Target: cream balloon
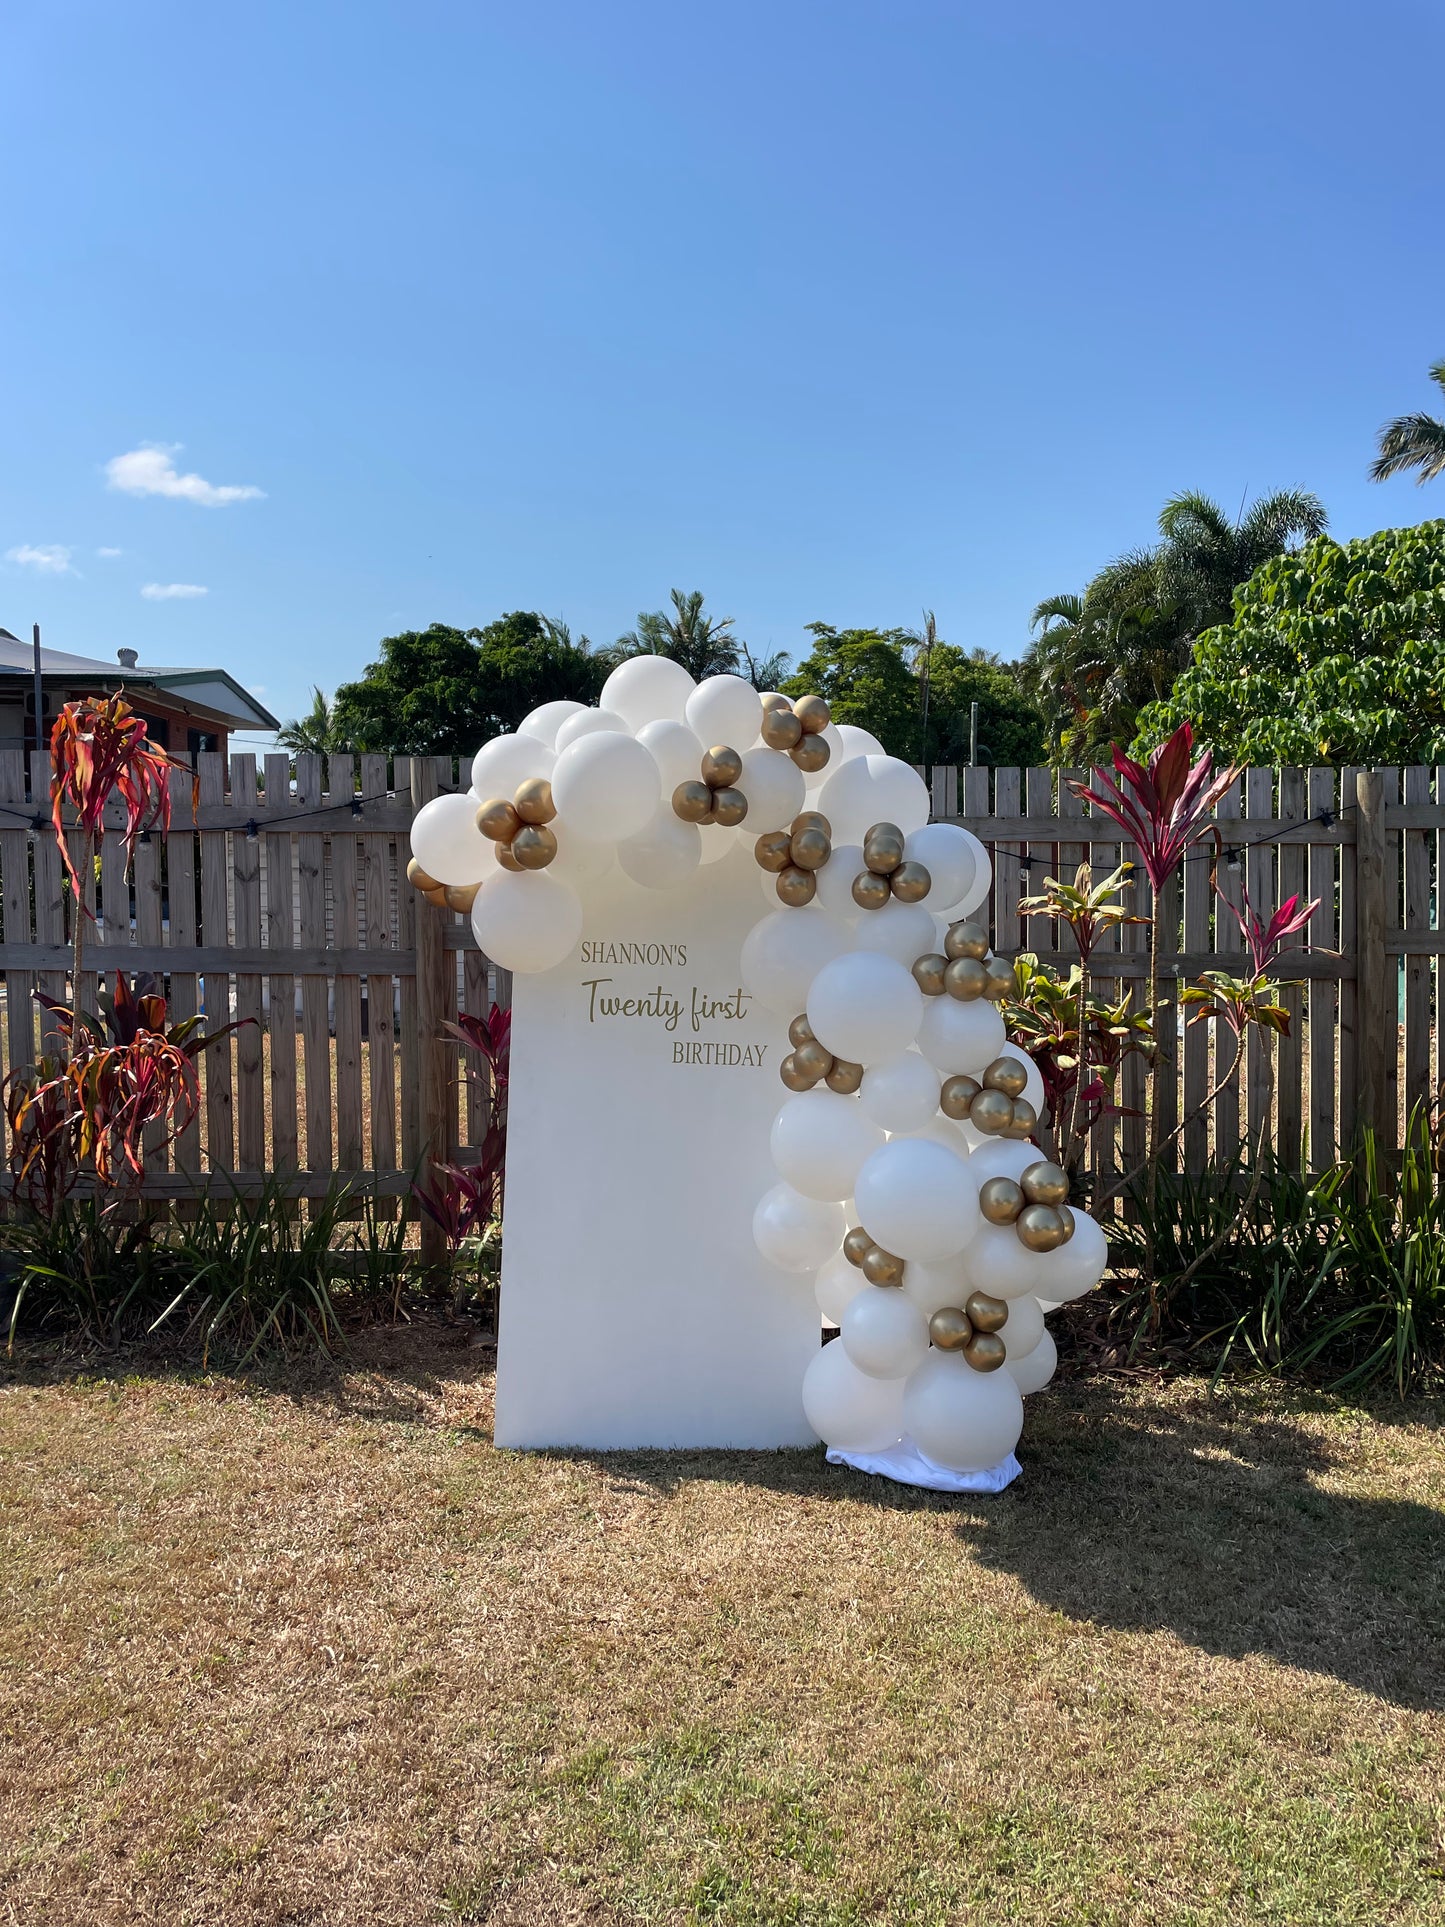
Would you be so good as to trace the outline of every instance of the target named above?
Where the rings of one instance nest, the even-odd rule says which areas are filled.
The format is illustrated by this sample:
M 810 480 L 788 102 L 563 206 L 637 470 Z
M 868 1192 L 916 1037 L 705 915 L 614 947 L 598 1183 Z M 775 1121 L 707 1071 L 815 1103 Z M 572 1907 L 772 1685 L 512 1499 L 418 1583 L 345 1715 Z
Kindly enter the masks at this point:
M 823 964 L 807 989 L 807 1014 L 817 1037 L 832 1054 L 865 1066 L 906 1049 L 918 1030 L 924 1000 L 910 972 L 895 959 L 875 952 L 850 951 Z
M 803 1374 L 802 1403 L 809 1425 L 831 1447 L 844 1452 L 865 1453 L 884 1451 L 899 1441 L 903 1433 L 902 1405 L 903 1381 L 875 1379 L 859 1371 L 837 1339 L 822 1347 Z
M 910 970 L 917 958 L 930 953 L 935 941 L 933 919 L 921 905 L 911 905 L 892 899 L 877 911 L 862 911 L 858 914 L 854 943 L 855 949 L 878 952 L 890 956 Z
M 702 863 L 705 867 L 724 860 L 736 851 L 745 832 L 745 825 L 743 830 L 717 825 L 708 825 L 702 833 Z
M 867 1285 L 851 1299 L 840 1321 L 840 1340 L 852 1363 L 867 1376 L 883 1379 L 904 1379 L 921 1361 L 929 1346 L 927 1322 L 916 1304 L 902 1290 Z
M 1053 1377 L 1057 1366 L 1057 1347 L 1052 1335 L 1046 1329 L 1035 1347 L 1026 1355 L 1017 1359 L 1006 1357 L 1004 1368 L 1016 1383 L 1023 1397 L 1043 1389 Z
M 501 871 L 487 880 L 472 906 L 472 927 L 483 954 L 501 967 L 525 974 L 543 972 L 557 966 L 568 957 L 582 935 L 583 913 L 580 898 L 570 884 L 545 872 L 513 873 Z
M 862 1271 L 851 1263 L 840 1250 L 826 1261 L 816 1275 L 814 1286 L 815 1299 L 824 1318 L 834 1325 L 839 1324 L 845 1307 L 859 1291 L 868 1287 Z
M 703 837 L 697 825 L 679 820 L 665 803 L 647 827 L 635 836 L 620 841 L 616 847 L 616 860 L 623 873 L 640 886 L 653 890 L 670 889 L 686 881 L 700 865 Z
M 477 751 L 472 764 L 471 787 L 476 804 L 497 797 L 510 799 L 519 785 L 533 777 L 550 778 L 556 759 L 553 749 L 537 736 L 519 734 L 494 737 Z
M 906 1431 L 924 1457 L 939 1467 L 960 1472 L 982 1472 L 1001 1464 L 1015 1448 L 1022 1430 L 1023 1410 L 1020 1389 L 1005 1368 L 985 1373 L 975 1370 L 960 1353 L 932 1350 L 910 1376 L 903 1390 L 902 1411 Z
M 906 1259 L 935 1263 L 965 1250 L 980 1225 L 977 1185 L 965 1161 L 940 1145 L 921 1138 L 896 1137 L 872 1154 L 859 1171 L 853 1194 L 861 1221 L 884 1249 Z
M 910 1261 L 905 1264 L 903 1289 L 926 1319 L 944 1307 L 962 1307 L 970 1288 L 965 1281 L 960 1259 L 935 1264 Z
M 687 699 L 684 719 L 706 746 L 727 745 L 742 754 L 756 742 L 759 734 L 762 712 L 760 696 L 749 683 L 734 675 L 722 675 L 709 678 L 698 684 Z
M 852 882 L 865 869 L 861 844 L 835 844 L 828 862 L 816 873 L 816 892 L 815 902 L 830 913 L 854 925 L 865 914 L 852 896 Z
M 735 786 L 746 798 L 749 806 L 744 826 L 745 833 L 752 836 L 786 828 L 803 810 L 806 793 L 804 774 L 787 755 L 761 745 L 743 752 L 742 773 Z
M 923 902 L 928 911 L 939 911 L 959 900 L 972 885 L 976 869 L 973 845 L 978 841 L 958 825 L 930 823 L 906 836 L 904 847 L 905 860 L 919 862 L 928 870 L 932 885 Z
M 1044 1332 L 1044 1315 L 1037 1298 L 1029 1292 L 1009 1301 L 1008 1317 L 1001 1333 L 1005 1344 L 1006 1360 L 1020 1360 L 1033 1350 Z
M 439 796 L 421 806 L 411 826 L 411 850 L 421 868 L 439 883 L 462 886 L 482 881 L 496 868 L 494 845 L 476 828 L 477 801 L 469 794 Z
M 770 1011 L 791 1021 L 805 1006 L 811 985 L 820 972 L 846 948 L 850 936 L 846 927 L 813 906 L 797 909 L 778 909 L 755 925 L 741 945 L 740 974 L 744 988 Z
M 860 756 L 886 754 L 882 744 L 873 734 L 857 725 L 841 724 L 835 726 L 838 742 L 834 752 L 837 761 L 851 760 Z
M 994 1136 L 985 1138 L 970 1155 L 969 1164 L 980 1185 L 992 1177 L 1007 1177 L 1018 1183 L 1024 1170 L 1043 1156 L 1037 1145 L 1024 1141 Z
M 628 728 L 639 735 L 644 727 L 661 720 L 681 721 L 689 698 L 696 687 L 694 679 L 681 665 L 667 657 L 646 654 L 627 658 L 612 671 L 602 687 L 600 704 L 623 717 Z
M 1098 1222 L 1081 1206 L 1073 1206 L 1074 1234 L 1067 1243 L 1053 1251 L 1039 1255 L 1038 1295 L 1058 1304 L 1080 1298 L 1098 1285 L 1108 1265 L 1108 1246 L 1105 1234 Z
M 948 995 L 928 999 L 918 1030 L 918 1046 L 923 1055 L 945 1075 L 978 1071 L 1001 1053 L 1006 1041 L 1005 1025 L 995 1005 L 981 998 L 965 1004 Z
M 545 703 L 530 712 L 519 726 L 517 734 L 536 738 L 555 750 L 557 731 L 567 719 L 586 710 L 587 705 L 571 699 L 563 699 Z
M 917 1051 L 908 1050 L 882 1060 L 865 1069 L 859 1097 L 861 1108 L 873 1122 L 891 1133 L 908 1132 L 922 1129 L 938 1114 L 940 1075 Z
M 660 802 L 660 777 L 657 763 L 645 747 L 630 736 L 608 731 L 584 736 L 561 749 L 551 776 L 552 794 L 559 818 L 555 827 L 580 840 L 598 842 L 620 841 L 642 832 L 652 820 Z
M 645 723 L 636 732 L 637 740 L 647 748 L 658 764 L 661 780 L 661 792 L 665 803 L 669 803 L 674 790 L 684 782 L 698 780 L 705 747 L 686 725 L 676 720 L 662 719 Z
M 799 1273 L 816 1271 L 840 1247 L 846 1223 L 840 1205 L 809 1199 L 784 1182 L 769 1190 L 756 1206 L 753 1219 L 754 1240 L 763 1257 L 780 1270 Z
M 1012 1300 L 1028 1294 L 1036 1295 L 1046 1289 L 1040 1255 L 1029 1251 L 1019 1238 L 1014 1226 L 984 1223 L 963 1252 L 963 1267 L 969 1290 L 980 1290 L 992 1296 Z
M 940 1114 L 931 1120 L 923 1127 L 909 1135 L 940 1144 L 957 1156 L 966 1160 L 970 1159 L 971 1146 L 965 1126 Z
M 968 840 L 975 867 L 972 880 L 955 903 L 945 906 L 930 901 L 929 907 L 942 910 L 949 921 L 956 921 L 969 916 L 987 901 L 992 885 L 992 864 L 985 847 L 973 833 L 962 826 L 956 826 Z
M 773 1162 L 781 1177 L 804 1195 L 821 1201 L 841 1203 L 852 1196 L 854 1184 L 864 1161 L 884 1143 L 884 1132 L 865 1115 L 852 1097 L 817 1088 L 788 1097 L 778 1112 L 771 1131 L 770 1146 Z
M 558 854 L 548 869 L 549 874 L 574 886 L 595 884 L 616 869 L 615 847 L 608 843 L 590 843 L 571 836 L 565 836 L 559 840 Z
M 921 778 L 905 763 L 885 755 L 870 754 L 849 759 L 822 785 L 817 806 L 829 819 L 838 841 L 863 843 L 867 830 L 878 821 L 896 824 L 906 836 L 929 821 L 930 796 Z
M 584 708 L 581 712 L 564 720 L 557 730 L 556 747 L 559 755 L 573 743 L 593 734 L 612 733 L 631 735 L 631 731 L 625 719 L 619 714 L 603 708 Z

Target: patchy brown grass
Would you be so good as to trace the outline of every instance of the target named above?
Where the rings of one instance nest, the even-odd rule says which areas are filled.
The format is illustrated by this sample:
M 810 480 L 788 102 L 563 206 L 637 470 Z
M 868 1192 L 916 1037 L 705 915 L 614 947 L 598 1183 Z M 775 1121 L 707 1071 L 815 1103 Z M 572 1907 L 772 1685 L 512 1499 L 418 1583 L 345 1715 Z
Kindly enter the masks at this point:
M 514 1456 L 491 1448 L 489 1354 L 437 1329 L 364 1335 L 345 1374 L 295 1373 L 267 1385 L 159 1376 L 61 1378 L 35 1365 L 8 1384 L 0 1412 L 3 1618 L 0 1629 L 0 1918 L 17 1922 L 409 1927 L 431 1922 L 991 1923 L 1422 1923 L 1443 1918 L 1445 1450 L 1433 1408 L 1375 1414 L 1269 1394 L 1211 1401 L 1198 1387 L 1069 1389 L 1032 1402 L 1024 1480 L 998 1500 L 939 1499 L 824 1469 L 817 1454 Z

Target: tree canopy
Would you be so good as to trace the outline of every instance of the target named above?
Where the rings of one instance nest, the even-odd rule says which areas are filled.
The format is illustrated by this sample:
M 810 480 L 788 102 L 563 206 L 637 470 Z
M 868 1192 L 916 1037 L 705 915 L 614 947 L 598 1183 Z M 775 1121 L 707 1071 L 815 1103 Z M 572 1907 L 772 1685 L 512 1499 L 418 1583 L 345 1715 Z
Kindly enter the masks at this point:
M 1136 753 L 1160 742 L 1185 718 L 1194 724 L 1197 740 L 1221 757 L 1252 764 L 1430 764 L 1445 761 L 1445 521 L 1433 521 L 1341 544 L 1320 536 L 1298 553 L 1268 561 L 1237 595 L 1233 621 L 1203 633 L 1194 646 L 1193 660 L 1164 699 L 1145 707 L 1139 717 Z

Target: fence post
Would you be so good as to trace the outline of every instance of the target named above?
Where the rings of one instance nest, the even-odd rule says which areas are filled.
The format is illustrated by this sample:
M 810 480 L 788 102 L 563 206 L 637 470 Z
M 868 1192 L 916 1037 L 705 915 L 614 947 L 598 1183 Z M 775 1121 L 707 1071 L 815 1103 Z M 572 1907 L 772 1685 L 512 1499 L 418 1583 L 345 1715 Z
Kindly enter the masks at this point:
M 419 1179 L 424 1183 L 432 1182 L 434 1162 L 446 1158 L 448 1145 L 445 1110 L 446 1068 L 441 1030 L 445 1005 L 446 951 L 441 917 L 430 905 L 417 904 L 415 952 L 417 996 L 420 1160 Z M 411 794 L 414 813 L 437 794 L 437 774 L 432 758 L 411 758 Z M 420 1215 L 421 1258 L 425 1267 L 444 1264 L 448 1255 L 445 1235 L 426 1213 Z
M 1381 1150 L 1389 1157 L 1396 1149 L 1396 1121 L 1390 1101 L 1393 1059 L 1398 1050 L 1397 993 L 1387 948 L 1387 875 L 1383 777 L 1379 770 L 1359 770 L 1356 777 L 1357 816 L 1356 837 L 1356 947 L 1358 1103 L 1360 1123 L 1372 1131 Z

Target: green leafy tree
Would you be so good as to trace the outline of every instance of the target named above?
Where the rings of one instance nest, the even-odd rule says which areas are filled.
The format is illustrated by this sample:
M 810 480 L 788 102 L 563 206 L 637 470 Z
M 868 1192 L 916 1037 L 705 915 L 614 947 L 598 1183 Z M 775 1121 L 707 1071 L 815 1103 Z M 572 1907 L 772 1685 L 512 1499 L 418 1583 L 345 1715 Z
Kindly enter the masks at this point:
M 977 648 L 967 650 L 945 643 L 936 643 L 931 651 L 929 716 L 926 743 L 919 743 L 924 753 L 911 760 L 945 766 L 968 762 L 972 703 L 978 702 L 979 761 L 1012 767 L 1038 764 L 1044 755 L 1045 733 L 1043 716 L 1034 698 L 1020 685 L 1018 663 L 1005 663 L 996 654 Z
M 718 674 L 738 674 L 740 642 L 733 634 L 733 618 L 715 618 L 706 612 L 702 591 L 684 592 L 674 588 L 670 593 L 672 614 L 661 610 L 639 614 L 636 629 L 623 634 L 606 654 L 612 663 L 641 654 L 659 654 L 680 663 L 698 682 Z
M 790 697 L 816 692 L 828 702 L 835 722 L 852 724 L 872 732 L 888 752 L 914 762 L 919 726 L 919 686 L 908 661 L 913 638 L 904 629 L 838 629 L 818 621 L 805 626 L 814 639 L 811 651 L 781 688 Z
M 305 716 L 288 721 L 277 733 L 278 745 L 294 754 L 328 754 L 342 752 L 349 747 L 337 728 L 332 705 L 318 686 L 313 686 L 313 704 Z
M 1198 742 L 1231 761 L 1248 764 L 1400 764 L 1445 762 L 1445 521 L 1434 521 L 1341 544 L 1320 536 L 1296 555 L 1278 557 L 1265 564 L 1238 594 L 1233 620 L 1200 636 L 1190 665 L 1166 698 L 1145 708 L 1139 718 L 1136 754 L 1165 739 L 1182 720 L 1192 721 Z
M 1438 478 L 1445 470 L 1445 421 L 1422 412 L 1395 418 L 1382 427 L 1379 437 L 1379 454 L 1369 470 L 1372 481 L 1381 482 L 1399 473 L 1415 471 L 1417 485 Z M 1445 359 L 1430 366 L 1429 375 L 1445 397 Z

